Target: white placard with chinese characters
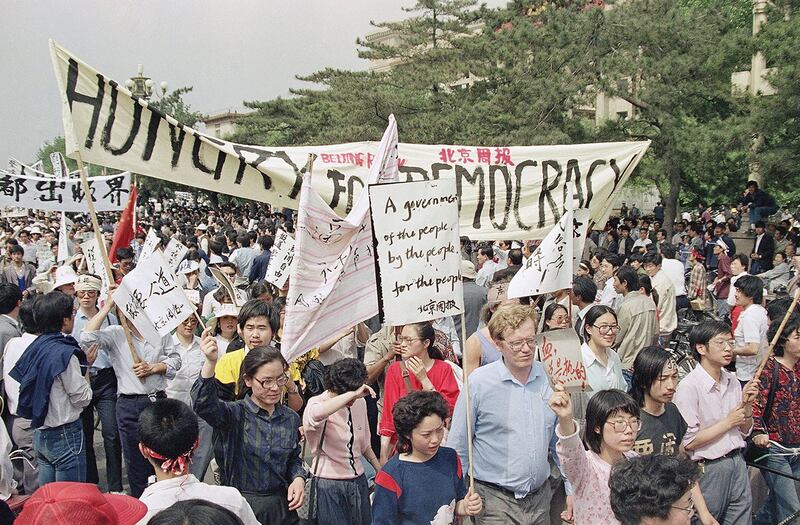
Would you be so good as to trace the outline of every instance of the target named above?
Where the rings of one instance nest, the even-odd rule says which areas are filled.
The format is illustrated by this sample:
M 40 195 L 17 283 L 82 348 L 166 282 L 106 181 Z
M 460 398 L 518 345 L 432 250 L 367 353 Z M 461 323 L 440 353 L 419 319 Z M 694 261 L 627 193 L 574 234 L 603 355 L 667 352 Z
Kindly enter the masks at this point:
M 265 277 L 266 281 L 274 285 L 279 289 L 283 288 L 289 276 L 291 266 L 294 255 L 294 239 L 282 229 L 278 229 L 276 235 L 274 244 L 271 250 L 271 255 Z

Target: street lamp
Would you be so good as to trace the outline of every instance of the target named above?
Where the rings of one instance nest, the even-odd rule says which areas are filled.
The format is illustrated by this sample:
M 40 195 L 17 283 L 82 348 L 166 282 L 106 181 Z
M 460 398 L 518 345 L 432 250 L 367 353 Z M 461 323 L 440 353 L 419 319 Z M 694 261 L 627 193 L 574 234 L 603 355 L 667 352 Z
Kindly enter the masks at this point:
M 138 63 L 137 75 L 130 78 L 125 81 L 125 85 L 134 97 L 148 99 L 153 95 L 154 88 L 154 83 L 152 79 L 143 75 L 143 65 Z M 167 92 L 168 86 L 167 82 L 163 81 L 159 84 L 159 91 L 156 93 L 159 98 L 164 96 Z

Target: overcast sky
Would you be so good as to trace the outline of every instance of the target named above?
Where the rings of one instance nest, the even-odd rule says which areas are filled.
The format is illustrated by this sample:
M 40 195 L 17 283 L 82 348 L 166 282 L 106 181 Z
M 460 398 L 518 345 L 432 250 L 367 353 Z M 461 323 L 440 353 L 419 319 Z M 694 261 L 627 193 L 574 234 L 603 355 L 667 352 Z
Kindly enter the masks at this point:
M 370 21 L 394 20 L 406 16 L 400 7 L 413 5 L 413 0 L 112 0 L 0 0 L 0 70 L 4 77 L 0 85 L 0 166 L 5 166 L 9 155 L 29 163 L 44 142 L 63 134 L 58 93 L 47 44 L 50 37 L 109 78 L 121 82 L 136 74 L 137 64 L 144 64 L 144 73 L 158 83 L 165 80 L 171 88 L 193 86 L 195 90 L 186 97 L 193 109 L 208 114 L 228 109 L 242 109 L 243 100 L 266 100 L 288 93 L 288 88 L 300 85 L 293 77 L 325 68 L 366 69 L 367 63 L 357 57 L 355 39 L 372 31 Z M 492 0 L 488 5 L 502 5 L 506 1 Z

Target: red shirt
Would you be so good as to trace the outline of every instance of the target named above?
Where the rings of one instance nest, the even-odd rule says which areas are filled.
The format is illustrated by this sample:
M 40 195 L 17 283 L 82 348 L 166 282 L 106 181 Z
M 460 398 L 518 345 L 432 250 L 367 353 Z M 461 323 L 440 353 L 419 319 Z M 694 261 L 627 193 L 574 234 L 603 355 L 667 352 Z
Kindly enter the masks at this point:
M 791 370 L 780 364 L 774 357 L 770 357 L 759 378 L 759 394 L 753 404 L 754 433 L 768 433 L 771 440 L 788 445 L 800 445 L 800 362 Z M 762 419 L 773 376 L 773 370 L 776 365 L 780 366 L 777 387 L 767 429 L 765 429 Z
M 396 402 L 408 393 L 399 362 L 394 362 L 387 368 L 383 397 L 383 409 L 378 431 L 379 435 L 391 437 L 395 441 L 395 430 L 392 410 Z M 434 359 L 434 366 L 426 373 L 435 390 L 441 394 L 448 403 L 451 415 L 459 394 L 459 388 L 452 368 L 442 360 Z M 409 370 L 409 379 L 414 390 L 422 390 L 422 385 Z

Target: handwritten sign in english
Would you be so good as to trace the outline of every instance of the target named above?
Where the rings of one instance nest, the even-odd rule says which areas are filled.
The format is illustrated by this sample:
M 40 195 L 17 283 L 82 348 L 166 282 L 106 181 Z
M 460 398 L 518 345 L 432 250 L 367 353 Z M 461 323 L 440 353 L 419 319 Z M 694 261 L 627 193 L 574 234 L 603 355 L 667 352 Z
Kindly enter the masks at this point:
M 461 282 L 458 219 L 458 202 L 455 180 L 437 180 L 374 185 L 369 186 L 372 215 L 377 247 L 385 321 L 392 326 L 434 319 L 463 313 L 463 295 Z

